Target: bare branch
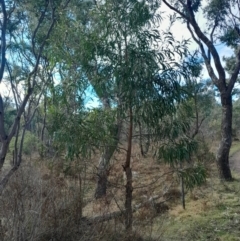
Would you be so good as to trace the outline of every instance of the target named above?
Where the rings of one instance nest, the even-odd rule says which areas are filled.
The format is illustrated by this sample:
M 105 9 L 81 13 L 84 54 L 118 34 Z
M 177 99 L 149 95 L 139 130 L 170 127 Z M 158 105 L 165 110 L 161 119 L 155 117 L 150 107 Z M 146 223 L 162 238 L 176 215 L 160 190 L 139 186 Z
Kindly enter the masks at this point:
M 213 44 L 213 38 L 214 32 L 216 29 L 218 25 L 218 23 L 217 19 L 215 19 L 215 23 L 212 29 L 210 36 L 210 38 Z M 209 63 L 211 63 L 211 58 L 210 49 L 208 49 L 208 55 Z
M 171 5 L 165 0 L 162 0 L 170 9 L 176 12 L 182 17 L 187 20 L 188 20 L 188 16 L 183 13 Z
M 0 140 L 1 142 L 6 139 L 6 135 L 4 125 L 4 111 L 3 100 L 1 94 L 0 95 Z
M 237 22 L 234 20 L 234 18 L 235 18 L 239 20 L 240 20 L 240 17 L 233 13 L 231 7 L 229 9 L 230 14 L 231 14 L 235 23 Z
M 36 106 L 32 114 L 28 119 L 25 124 L 26 125 L 30 124 L 35 115 L 36 112 L 39 106 L 40 100 L 43 94 L 45 87 L 45 86 L 44 84 L 41 90 L 38 98 L 36 104 Z M 29 107 L 30 109 L 30 104 Z
M 3 0 L 1 0 L 0 3 L 2 10 L 3 19 L 1 25 L 1 56 L 0 73 L 0 84 L 1 82 L 3 77 L 5 65 L 6 59 L 5 55 L 6 53 L 6 37 L 7 19 L 7 14 L 6 10 L 5 1 Z
M 33 89 L 31 88 L 29 88 L 27 94 L 24 98 L 22 103 L 18 110 L 17 115 L 13 124 L 11 128 L 11 130 L 9 134 L 8 139 L 11 140 L 15 133 L 17 128 L 18 124 L 20 121 L 22 114 L 24 111 L 26 105 L 33 91 Z
M 16 107 L 17 111 L 18 110 L 18 106 L 16 94 L 15 89 L 15 87 L 13 83 L 13 77 L 12 76 L 10 67 L 7 61 L 6 60 L 6 64 L 9 75 L 11 86 L 13 94 Z
M 15 167 L 12 167 L 2 180 L 0 182 L 0 197 L 2 193 L 8 182 L 10 178 L 15 172 L 18 168 L 18 166 L 13 166 Z
M 202 32 L 197 22 L 196 21 L 195 17 L 191 4 L 191 0 L 188 0 L 187 9 L 187 10 L 189 13 L 189 22 L 192 26 L 199 39 L 207 46 L 213 57 L 213 58 L 215 65 L 216 68 L 219 75 L 219 79 L 221 80 L 222 85 L 218 87 L 225 88 L 226 88 L 226 85 L 225 78 L 226 80 L 225 71 L 220 60 L 219 54 L 218 53 L 212 41 L 208 39 L 206 35 Z
M 45 38 L 40 47 L 37 59 L 34 67 L 32 71 L 29 73 L 27 81 L 28 85 L 28 90 L 26 95 L 17 113 L 17 115 L 13 124 L 11 128 L 11 130 L 9 134 L 9 141 L 13 137 L 16 131 L 18 124 L 20 121 L 21 116 L 24 111 L 26 105 L 33 91 L 33 89 L 36 83 L 36 76 L 39 65 L 40 59 L 45 45 L 47 40 L 48 40 L 51 32 L 54 26 L 56 21 L 55 14 L 56 8 L 54 8 L 52 14 L 52 21 L 50 26 L 45 37 Z M 33 82 L 32 87 L 30 83 L 30 82 L 33 77 Z
M 46 1 L 44 12 L 43 10 L 42 12 L 39 19 L 36 27 L 33 33 L 32 40 L 32 50 L 34 55 L 37 56 L 37 55 L 35 51 L 35 43 L 36 35 L 45 17 L 46 12 L 49 4 L 49 1 Z
M 91 225 L 95 223 L 99 223 L 112 220 L 120 217 L 124 215 L 126 215 L 127 210 L 125 209 L 126 210 L 122 210 L 109 213 L 102 215 L 97 216 L 89 218 L 85 217 L 82 217 L 83 224 L 84 223 L 88 225 Z M 158 195 L 151 197 L 146 201 L 137 205 L 134 206 L 132 212 L 133 213 L 149 204 L 151 204 L 158 199 L 162 197 L 162 195 Z M 168 198 L 164 200 L 158 203 L 160 204 L 164 203 L 170 199 L 171 198 Z
M 33 83 L 32 87 L 34 87 L 36 83 L 35 81 L 36 77 L 36 75 L 39 65 L 40 59 L 42 55 L 43 50 L 46 43 L 49 38 L 51 32 L 56 22 L 55 13 L 56 9 L 57 8 L 53 9 L 52 16 L 52 22 L 45 37 L 45 38 L 40 47 L 38 55 L 36 62 L 36 63 L 33 70 L 29 73 L 28 84 L 29 88 L 30 86 L 30 80 L 33 75 Z
M 229 95 L 231 93 L 235 83 L 239 74 L 240 68 L 240 49 L 239 49 L 236 56 L 236 65 L 234 70 L 230 78 L 228 86 L 228 90 L 227 91 Z
M 219 86 L 219 81 L 216 75 L 215 74 L 213 69 L 210 63 L 210 61 L 206 54 L 206 53 L 202 44 L 200 40 L 197 39 L 192 30 L 188 21 L 187 26 L 187 27 L 189 31 L 190 32 L 192 37 L 197 44 L 198 44 L 201 51 L 202 56 L 203 58 L 208 71 L 208 73 L 212 80 L 216 86 Z

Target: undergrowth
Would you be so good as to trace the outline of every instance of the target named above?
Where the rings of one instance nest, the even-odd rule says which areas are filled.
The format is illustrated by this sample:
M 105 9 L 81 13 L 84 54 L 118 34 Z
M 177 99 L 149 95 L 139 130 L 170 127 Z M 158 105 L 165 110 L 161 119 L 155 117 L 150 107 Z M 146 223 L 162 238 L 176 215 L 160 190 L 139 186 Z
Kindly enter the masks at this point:
M 116 219 L 98 223 L 94 222 L 89 223 L 87 219 L 122 209 L 124 205 L 124 179 L 120 162 L 110 170 L 108 194 L 105 199 L 96 201 L 93 197 L 95 181 L 94 165 L 84 170 L 84 175 L 80 174 L 83 167 L 78 167 L 74 164 L 72 170 L 72 176 L 68 176 L 60 171 L 53 171 L 47 164 L 39 165 L 34 162 L 25 162 L 14 175 L 0 199 L 0 241 L 12 240 L 55 241 L 69 241 L 73 240 L 86 241 L 175 241 L 209 240 L 228 241 L 240 240 L 240 189 L 239 185 L 240 175 L 234 173 L 234 181 L 229 183 L 219 181 L 216 167 L 214 163 L 208 163 L 208 175 L 207 182 L 202 186 L 186 193 L 186 211 L 181 206 L 179 186 L 178 182 L 172 182 L 175 178 L 170 169 L 162 164 L 155 164 L 151 159 L 141 160 L 133 159 L 134 185 L 133 195 L 134 199 L 134 207 L 140 203 L 147 203 L 134 213 L 133 231 L 125 234 L 124 225 L 124 218 L 120 217 Z M 156 197 L 159 193 L 159 199 L 155 202 L 146 202 L 150 198 Z M 170 173 L 159 178 L 163 172 Z

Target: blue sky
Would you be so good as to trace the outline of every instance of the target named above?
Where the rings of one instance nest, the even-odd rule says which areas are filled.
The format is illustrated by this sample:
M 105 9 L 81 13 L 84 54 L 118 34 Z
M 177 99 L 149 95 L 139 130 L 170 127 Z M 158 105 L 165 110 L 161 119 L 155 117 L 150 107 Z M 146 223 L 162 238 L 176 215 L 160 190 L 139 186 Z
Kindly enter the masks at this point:
M 174 37 L 178 40 L 187 39 L 191 39 L 191 36 L 185 24 L 183 24 L 178 21 L 179 22 L 176 22 L 172 28 L 173 33 Z M 92 88 L 90 86 L 87 90 L 86 94 L 87 98 L 86 101 L 86 106 L 90 108 L 91 107 L 95 107 L 99 105 L 99 102 L 97 97 L 94 93 Z M 219 44 L 221 45 L 216 46 L 221 58 L 221 60 L 223 56 L 228 57 L 229 55 L 230 57 L 233 52 L 232 50 L 223 44 Z M 161 11 L 164 11 L 165 13 L 163 16 L 163 21 L 161 24 L 161 29 L 167 28 L 169 26 L 169 22 L 167 16 L 172 13 L 166 6 L 162 6 Z M 207 24 L 206 20 L 201 12 L 199 12 L 196 17 L 197 20 L 201 28 L 206 29 Z M 5 95 L 9 95 L 9 93 L 11 97 L 11 93 L 8 85 L 3 81 L 0 85 L 0 94 Z M 190 51 L 194 51 L 198 48 L 197 44 L 193 41 L 192 41 L 189 47 L 190 47 Z M 202 75 L 204 79 L 209 78 L 207 71 L 205 66 L 204 66 Z M 206 4 L 206 0 L 204 1 L 203 2 L 203 6 Z M 217 76 L 217 71 L 216 74 Z

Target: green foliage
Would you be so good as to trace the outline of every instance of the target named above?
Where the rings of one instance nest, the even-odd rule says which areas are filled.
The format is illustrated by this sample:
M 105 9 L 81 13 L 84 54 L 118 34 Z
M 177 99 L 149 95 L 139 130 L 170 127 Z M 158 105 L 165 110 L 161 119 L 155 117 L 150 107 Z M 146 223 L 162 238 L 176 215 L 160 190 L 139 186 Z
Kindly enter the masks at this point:
M 239 3 L 237 1 L 233 0 L 211 0 L 205 8 L 204 11 L 206 15 L 206 16 L 210 22 L 210 26 L 215 28 L 218 29 L 218 32 L 214 31 L 216 32 L 216 36 L 220 41 L 228 46 L 233 48 L 237 48 L 239 44 L 240 39 L 239 36 L 240 31 L 238 25 L 239 27 L 239 20 L 238 13 L 235 13 L 236 9 L 240 8 L 239 7 L 238 5 Z
M 7 97 L 3 97 L 4 109 L 4 123 L 5 127 L 4 125 L 6 131 L 8 132 L 10 129 L 14 121 L 16 114 L 17 110 L 15 108 L 13 103 L 12 102 L 11 98 Z
M 228 0 L 211 0 L 207 6 L 204 10 L 207 16 L 210 20 L 213 20 L 218 22 L 220 21 L 224 21 L 225 18 L 228 13 L 228 12 L 230 5 L 230 1 Z
M 198 162 L 198 157 L 196 154 L 199 150 L 199 144 L 197 140 L 190 138 L 187 134 L 190 129 L 185 127 L 190 126 L 187 124 L 183 125 L 184 121 L 182 119 L 178 119 L 178 123 L 177 120 L 173 126 L 170 122 L 167 126 L 166 122 L 162 125 L 164 126 L 163 131 L 165 133 L 163 142 L 160 147 L 158 151 L 158 159 L 163 161 L 171 166 L 175 168 L 179 176 L 183 177 L 184 183 L 187 189 L 191 189 L 202 184 L 206 181 L 206 170 L 204 166 Z
M 228 46 L 236 48 L 239 46 L 240 40 L 238 31 L 240 30 L 232 28 L 230 27 L 228 27 L 224 29 L 224 33 L 220 38 L 220 40 Z
M 179 171 L 180 176 L 182 176 L 187 189 L 192 189 L 195 187 L 200 186 L 205 183 L 206 179 L 206 171 L 205 167 L 200 164 L 198 165 L 193 167 L 189 167 Z
M 140 1 L 132 0 L 108 1 L 91 6 L 84 3 L 80 4 L 82 8 L 73 8 L 71 16 L 63 15 L 59 23 L 59 31 L 56 31 L 52 37 L 52 44 L 48 54 L 50 61 L 60 71 L 60 80 L 58 86 L 51 86 L 49 113 L 48 129 L 54 137 L 59 149 L 67 149 L 67 157 L 72 158 L 77 155 L 84 155 L 89 154 L 95 148 L 100 150 L 116 141 L 115 127 L 117 123 L 127 120 L 129 108 L 132 108 L 135 124 L 139 121 L 152 128 L 158 129 L 159 121 L 166 115 L 174 112 L 176 108 L 175 104 L 183 99 L 180 82 L 182 74 L 181 66 L 175 59 L 177 54 L 181 59 L 187 51 L 187 41 L 177 43 L 170 32 L 159 32 L 159 26 L 161 18 L 157 13 L 159 1 Z M 86 90 L 86 82 L 90 83 L 102 104 L 102 108 L 85 111 L 83 101 L 74 109 L 73 104 L 76 99 L 76 94 L 80 92 L 80 99 L 88 98 L 89 94 Z M 68 87 L 72 82 L 76 83 L 72 89 Z M 60 41 L 62 34 L 65 42 Z
M 52 134 L 54 138 L 54 143 L 55 147 L 59 150 L 66 150 L 66 158 L 71 160 L 75 157 L 81 156 L 82 157 L 88 157 L 97 149 L 101 150 L 104 146 L 109 145 L 111 146 L 112 142 L 114 142 L 115 135 L 112 136 L 110 131 L 115 121 L 115 111 L 106 111 L 99 109 L 94 109 L 88 112 L 84 111 L 77 114 L 66 116 L 57 112 L 52 108 L 49 114 L 49 123 L 52 124 L 48 126 L 51 135 Z
M 167 163 L 173 166 L 178 166 L 179 163 L 190 160 L 191 156 L 191 155 L 197 148 L 197 142 L 188 138 L 179 138 L 176 140 L 172 140 L 164 145 L 160 147 L 159 152 L 159 159 L 161 159 L 161 158 Z
M 211 89 L 210 91 L 207 83 L 200 82 L 202 66 L 202 61 L 197 58 L 197 56 L 189 56 L 183 63 L 183 68 L 185 72 L 185 85 L 180 86 L 185 96 L 180 103 L 176 104 L 176 110 L 170 115 L 163 119 L 160 125 L 159 131 L 160 145 L 158 152 L 158 159 L 163 161 L 176 169 L 179 175 L 183 178 L 183 182 L 188 190 L 196 186 L 200 185 L 206 181 L 206 175 L 205 162 L 204 158 L 211 159 L 210 155 L 207 155 L 209 152 L 205 145 L 206 143 L 198 136 L 201 127 L 204 121 L 210 114 L 212 110 L 213 99 Z M 202 152 L 205 153 L 203 158 Z
M 192 8 L 194 12 L 198 12 L 198 11 L 201 6 L 201 2 L 203 1 L 199 0 L 196 0 L 192 1 Z

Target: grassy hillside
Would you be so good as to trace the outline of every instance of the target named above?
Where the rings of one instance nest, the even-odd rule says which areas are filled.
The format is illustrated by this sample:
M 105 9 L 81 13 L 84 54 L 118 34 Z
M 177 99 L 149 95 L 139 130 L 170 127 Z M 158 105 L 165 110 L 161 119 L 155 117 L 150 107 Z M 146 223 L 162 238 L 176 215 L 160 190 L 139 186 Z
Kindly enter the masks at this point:
M 229 241 L 240 240 L 240 173 L 234 172 L 234 182 L 226 183 L 218 181 L 218 173 L 215 163 L 206 163 L 208 170 L 208 178 L 204 185 L 186 193 L 186 211 L 182 208 L 181 204 L 178 177 L 172 172 L 171 168 L 155 161 L 151 158 L 141 158 L 137 153 L 139 149 L 134 149 L 132 160 L 133 178 L 133 207 L 143 204 L 134 214 L 133 227 L 133 234 L 126 236 L 124 229 L 124 218 L 120 217 L 110 221 L 88 225 L 84 220 L 118 211 L 124 209 L 125 195 L 125 179 L 122 168 L 123 155 L 119 152 L 109 171 L 109 184 L 107 198 L 100 200 L 94 200 L 94 192 L 96 185 L 96 172 L 97 158 L 79 163 L 74 162 L 67 168 L 61 165 L 61 160 L 56 158 L 52 164 L 34 161 L 29 162 L 26 160 L 18 172 L 11 180 L 4 194 L 0 199 L 1 204 L 0 209 L 1 220 L 0 231 L 0 240 L 14 240 L 20 228 L 27 240 L 46 241 L 50 240 L 69 241 L 73 240 L 86 241 L 196 241 L 215 240 L 222 241 Z M 239 143 L 235 143 L 230 153 L 236 158 L 240 147 Z M 60 170 L 67 170 L 64 174 Z
M 229 183 L 220 182 L 217 177 L 217 171 L 215 165 L 212 165 L 211 172 L 207 181 L 206 185 L 198 189 L 195 189 L 192 194 L 188 194 L 186 211 L 182 209 L 181 205 L 178 205 L 172 208 L 166 216 L 166 221 L 162 224 L 163 228 L 162 240 L 168 241 L 173 240 L 182 240 L 186 241 L 195 240 L 203 241 L 207 240 L 230 241 L 235 241 L 240 240 L 240 184 L 239 186 L 240 178 L 240 173 L 233 173 L 234 181 Z M 240 141 L 233 144 L 231 151 L 231 156 L 238 154 L 240 150 Z M 157 222 L 155 222 L 154 227 L 157 227 Z M 157 220 L 161 220 L 160 216 Z
M 234 182 L 226 184 L 227 183 L 217 183 L 218 181 L 213 179 L 209 179 L 205 187 L 195 192 L 194 197 L 188 199 L 186 211 L 179 206 L 172 208 L 166 218 L 166 222 L 162 225 L 164 226 L 163 240 L 182 240 L 186 241 L 195 240 L 216 240 L 227 241 L 240 240 L 240 206 L 239 193 L 240 189 L 239 182 L 239 177 L 237 177 Z M 212 187 L 213 181 L 214 185 Z

